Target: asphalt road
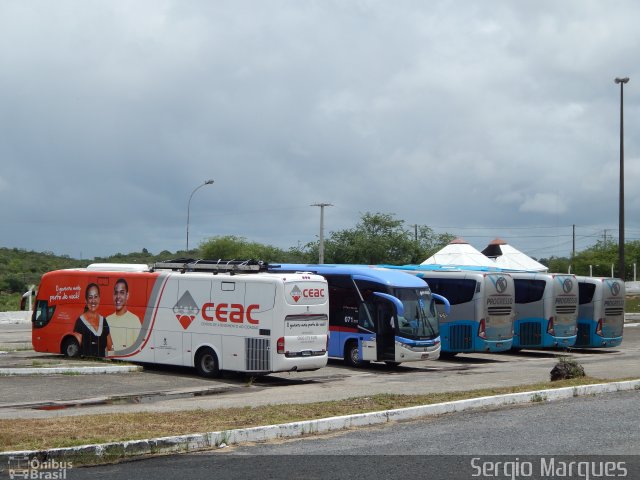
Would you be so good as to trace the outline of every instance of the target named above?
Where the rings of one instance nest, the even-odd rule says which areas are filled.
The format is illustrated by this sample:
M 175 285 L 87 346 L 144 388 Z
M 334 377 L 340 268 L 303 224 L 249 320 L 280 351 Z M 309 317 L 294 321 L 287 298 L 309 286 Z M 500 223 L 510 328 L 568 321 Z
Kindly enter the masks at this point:
M 369 395 L 377 393 L 424 393 L 462 390 L 533 383 L 548 380 L 550 371 L 557 361 L 558 352 L 525 350 L 515 354 L 482 354 L 462 355 L 450 361 L 417 362 L 394 368 L 379 363 L 363 369 L 350 369 L 337 362 L 330 362 L 329 366 L 315 372 L 274 374 L 254 379 L 242 375 L 228 374 L 218 381 L 199 378 L 192 369 L 154 366 L 147 366 L 142 373 L 99 375 L 64 375 L 20 377 L 0 376 L 0 418 L 41 418 L 54 416 L 131 411 L 170 411 L 184 409 L 213 408 L 281 403 L 301 403 Z M 628 323 L 625 327 L 624 340 L 620 348 L 611 350 L 578 350 L 574 354 L 590 376 L 606 379 L 625 377 L 640 378 L 640 326 Z M 7 366 L 65 364 L 68 360 L 60 356 L 41 354 L 28 351 L 20 351 L 0 355 L 0 367 Z M 0 344 L 8 339 L 18 343 L 31 338 L 28 325 L 0 325 Z
M 70 469 L 67 478 L 152 478 L 159 480 L 181 477 L 197 479 L 212 478 L 212 472 L 224 472 L 224 477 L 251 478 L 410 478 L 449 479 L 466 478 L 596 478 L 601 466 L 609 462 L 612 473 L 627 478 L 640 478 L 640 409 L 635 408 L 640 397 L 640 392 L 633 391 L 590 397 L 581 397 L 563 401 L 531 404 L 509 408 L 459 413 L 421 420 L 279 442 L 220 449 L 198 454 L 150 458 L 139 461 L 90 468 Z M 512 463 L 511 472 L 518 466 L 525 475 L 517 476 L 503 475 L 505 462 Z M 500 474 L 480 475 L 480 468 L 494 468 L 499 460 L 503 465 Z M 574 464 L 572 476 L 562 469 L 571 462 L 582 462 L 581 466 Z M 552 464 L 555 476 L 540 475 Z M 529 467 L 534 475 L 526 475 Z

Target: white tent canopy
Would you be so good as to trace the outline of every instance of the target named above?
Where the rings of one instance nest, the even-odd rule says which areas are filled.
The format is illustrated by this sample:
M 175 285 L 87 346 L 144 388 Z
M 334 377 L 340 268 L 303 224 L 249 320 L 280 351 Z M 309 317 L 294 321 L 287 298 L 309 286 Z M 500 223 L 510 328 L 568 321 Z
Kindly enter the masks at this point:
M 443 265 L 466 266 L 496 267 L 496 264 L 490 259 L 472 246 L 462 238 L 456 238 L 438 252 L 421 263 L 423 265 L 429 265 L 434 264 Z
M 547 272 L 548 268 L 508 244 L 503 240 L 496 238 L 481 252 L 485 255 L 495 261 L 494 265 L 500 268 L 516 270 L 521 270 L 541 272 Z

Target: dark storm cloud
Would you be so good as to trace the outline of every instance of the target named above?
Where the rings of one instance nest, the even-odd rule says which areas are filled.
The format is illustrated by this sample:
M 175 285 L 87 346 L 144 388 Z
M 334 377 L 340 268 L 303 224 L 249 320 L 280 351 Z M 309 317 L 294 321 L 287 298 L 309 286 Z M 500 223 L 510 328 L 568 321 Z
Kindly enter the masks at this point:
M 619 90 L 612 78 L 625 74 L 632 78 L 625 91 L 628 237 L 640 237 L 639 150 L 635 52 L 640 36 L 635 24 L 640 8 L 632 1 L 616 2 L 616 8 L 597 1 L 537 2 L 405 1 L 303 2 L 297 1 L 167 2 L 4 1 L 0 6 L 0 102 L 0 195 L 1 245 L 91 257 L 146 248 L 154 252 L 184 248 L 187 201 L 194 188 L 210 177 L 216 184 L 200 189 L 192 200 L 190 239 L 196 244 L 208 236 L 232 234 L 287 248 L 317 238 L 319 210 L 311 203 L 332 202 L 325 215 L 327 231 L 352 227 L 365 211 L 394 213 L 409 223 L 427 224 L 468 238 L 480 249 L 494 236 L 512 236 L 514 246 L 541 256 L 568 254 L 565 235 L 575 223 L 588 234 L 617 225 L 618 127 Z M 553 227 L 548 242 L 533 238 L 533 226 Z

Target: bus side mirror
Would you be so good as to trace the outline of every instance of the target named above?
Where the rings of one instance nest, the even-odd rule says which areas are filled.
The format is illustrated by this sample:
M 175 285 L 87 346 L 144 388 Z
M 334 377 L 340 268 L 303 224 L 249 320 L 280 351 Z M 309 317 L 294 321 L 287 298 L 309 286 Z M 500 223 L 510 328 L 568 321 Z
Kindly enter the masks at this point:
M 434 298 L 443 302 L 444 306 L 444 312 L 447 316 L 450 312 L 450 304 L 448 300 L 444 297 L 438 294 L 432 293 L 433 298 Z
M 400 300 L 396 297 L 385 293 L 379 292 L 373 292 L 374 295 L 387 300 L 391 302 L 395 306 L 397 315 L 400 317 L 404 317 L 404 306 Z

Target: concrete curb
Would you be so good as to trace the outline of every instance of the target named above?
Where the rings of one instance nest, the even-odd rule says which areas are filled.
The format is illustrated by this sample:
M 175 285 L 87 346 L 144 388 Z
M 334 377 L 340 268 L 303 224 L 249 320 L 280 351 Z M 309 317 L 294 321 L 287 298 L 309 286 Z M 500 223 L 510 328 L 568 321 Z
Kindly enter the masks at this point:
M 11 312 L 0 312 L 0 324 L 23 324 L 31 322 L 31 311 L 13 311 Z
M 0 376 L 22 376 L 45 375 L 74 374 L 82 375 L 99 374 L 109 374 L 124 373 L 142 371 L 143 367 L 134 365 L 126 366 L 106 366 L 54 367 L 7 368 L 0 368 Z
M 60 459 L 69 460 L 95 457 L 110 460 L 153 454 L 183 453 L 209 449 L 225 445 L 264 441 L 283 438 L 301 437 L 309 434 L 329 432 L 386 423 L 392 421 L 410 420 L 425 417 L 490 407 L 506 406 L 546 401 L 555 401 L 580 396 L 635 390 L 640 390 L 640 380 L 629 381 L 561 388 L 485 397 L 430 405 L 305 421 L 283 424 L 232 430 L 133 441 L 117 442 L 47 450 L 17 451 L 0 452 L 0 465 L 8 462 L 10 457 L 35 457 L 41 460 Z

